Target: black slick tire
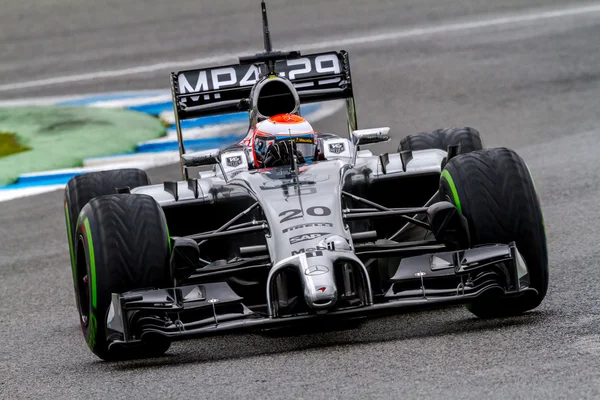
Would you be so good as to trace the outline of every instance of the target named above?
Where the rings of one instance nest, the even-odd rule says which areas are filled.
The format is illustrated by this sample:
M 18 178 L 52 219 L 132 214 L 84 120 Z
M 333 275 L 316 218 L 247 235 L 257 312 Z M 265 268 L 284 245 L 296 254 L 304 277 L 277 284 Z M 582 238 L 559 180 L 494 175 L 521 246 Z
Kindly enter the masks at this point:
M 94 198 L 102 195 L 115 194 L 117 188 L 132 188 L 142 186 L 149 185 L 150 181 L 145 171 L 138 169 L 120 169 L 118 170 L 111 170 L 94 172 L 78 175 L 70 179 L 64 191 L 64 204 L 66 227 L 72 268 L 75 269 L 74 248 L 74 234 L 77 221 L 80 212 L 87 203 Z
M 93 198 L 83 209 L 75 227 L 75 252 L 76 266 L 74 272 L 78 307 L 81 325 L 87 345 L 97 356 L 105 360 L 117 360 L 157 356 L 162 355 L 169 347 L 170 341 L 157 339 L 152 342 L 143 342 L 131 348 L 123 347 L 109 348 L 110 337 L 107 337 L 106 322 L 112 293 L 121 293 L 143 288 L 165 288 L 173 285 L 169 262 L 171 247 L 166 219 L 159 204 L 151 196 L 132 194 L 116 194 Z
M 460 154 L 465 154 L 474 151 L 483 149 L 482 141 L 478 131 L 469 127 L 454 127 L 456 128 L 440 129 L 428 132 L 423 132 L 410 135 L 402 139 L 398 148 L 398 152 L 406 150 L 414 150 L 412 151 L 431 149 L 440 149 L 446 151 L 449 145 L 453 145 L 460 144 Z
M 528 268 L 531 287 L 537 290 L 538 294 L 528 294 L 514 298 L 495 296 L 487 296 L 477 299 L 466 307 L 478 317 L 496 317 L 517 315 L 537 307 L 545 297 L 548 286 L 548 263 L 547 246 L 543 216 L 533 180 L 525 163 L 514 151 L 503 147 L 473 152 L 451 159 L 442 172 L 440 180 L 440 194 L 442 199 L 452 202 L 468 220 L 472 246 L 481 244 L 498 243 L 507 244 L 514 241 Z

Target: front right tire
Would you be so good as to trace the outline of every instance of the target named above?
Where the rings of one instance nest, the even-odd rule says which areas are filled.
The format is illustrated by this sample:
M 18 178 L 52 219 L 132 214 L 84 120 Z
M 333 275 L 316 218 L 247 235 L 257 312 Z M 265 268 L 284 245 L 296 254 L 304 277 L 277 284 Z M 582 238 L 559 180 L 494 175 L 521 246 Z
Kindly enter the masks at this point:
M 548 286 L 548 257 L 544 221 L 539 201 L 531 175 L 523 159 L 512 150 L 504 148 L 496 148 L 477 151 L 452 158 L 447 164 L 442 172 L 440 180 L 440 193 L 442 200 L 450 201 L 468 220 L 472 246 L 494 243 L 507 244 L 514 241 L 519 252 L 522 256 L 529 272 L 530 287 L 536 289 L 537 294 L 528 293 L 515 298 L 490 295 L 477 299 L 466 307 L 476 316 L 485 318 L 517 315 L 537 307 L 545 297 Z

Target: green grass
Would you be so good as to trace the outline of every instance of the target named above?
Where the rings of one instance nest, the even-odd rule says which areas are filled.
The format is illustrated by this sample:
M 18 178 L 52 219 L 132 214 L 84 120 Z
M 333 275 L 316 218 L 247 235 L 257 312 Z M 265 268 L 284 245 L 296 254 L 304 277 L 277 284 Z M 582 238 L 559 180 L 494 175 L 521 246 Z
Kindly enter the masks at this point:
M 19 139 L 16 134 L 7 132 L 0 132 L 0 157 L 2 157 L 26 151 L 31 150 L 31 148 L 20 143 Z
M 107 109 L 87 107 L 39 106 L 26 107 L 0 108 L 0 132 L 5 132 L 0 138 L 0 186 L 15 182 L 19 174 L 82 166 L 84 158 L 131 152 L 135 150 L 138 143 L 163 136 L 167 130 L 159 119 L 142 113 L 119 109 Z

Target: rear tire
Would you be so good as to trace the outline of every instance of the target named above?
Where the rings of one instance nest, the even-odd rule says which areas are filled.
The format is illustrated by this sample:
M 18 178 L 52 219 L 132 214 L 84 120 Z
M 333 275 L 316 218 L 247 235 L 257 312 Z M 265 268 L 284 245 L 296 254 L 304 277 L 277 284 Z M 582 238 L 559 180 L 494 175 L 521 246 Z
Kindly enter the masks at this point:
M 477 151 L 454 158 L 449 161 L 442 172 L 440 182 L 440 193 L 442 200 L 451 201 L 468 220 L 472 245 L 495 243 L 507 244 L 514 241 L 526 264 L 529 272 L 530 286 L 538 291 L 538 295 L 529 293 L 517 298 L 506 298 L 495 295 L 479 298 L 466 307 L 478 317 L 496 317 L 517 315 L 537 307 L 545 297 L 548 285 L 548 264 L 547 247 L 543 216 L 532 178 L 525 163 L 514 151 L 504 148 L 493 149 Z
M 106 325 L 107 312 L 110 306 L 112 293 L 121 293 L 144 288 L 164 288 L 173 286 L 173 280 L 170 269 L 170 240 L 165 217 L 159 204 L 150 196 L 130 194 L 115 194 L 95 198 L 85 205 L 77 222 L 75 231 L 76 245 L 76 266 L 74 274 L 80 320 L 85 339 L 91 350 L 99 357 L 105 360 L 115 360 L 158 356 L 164 354 L 171 344 L 167 339 L 157 339 L 152 342 L 144 342 L 131 348 L 123 347 L 108 349 L 110 341 L 107 336 Z
M 132 188 L 142 186 L 149 185 L 150 181 L 145 171 L 137 169 L 120 169 L 118 170 L 111 170 L 94 172 L 78 175 L 70 179 L 65 189 L 64 196 L 64 204 L 67 235 L 69 245 L 72 269 L 75 270 L 75 247 L 74 235 L 78 217 L 84 206 L 91 200 L 96 197 L 111 194 L 115 194 L 117 188 L 123 188 L 127 187 Z
M 440 149 L 446 151 L 449 145 L 453 145 L 460 144 L 460 154 L 465 154 L 474 151 L 483 149 L 482 141 L 478 131 L 469 127 L 460 127 L 456 128 L 439 129 L 429 132 L 423 132 L 410 135 L 402 139 L 397 152 L 405 150 L 414 150 L 412 151 L 431 149 Z

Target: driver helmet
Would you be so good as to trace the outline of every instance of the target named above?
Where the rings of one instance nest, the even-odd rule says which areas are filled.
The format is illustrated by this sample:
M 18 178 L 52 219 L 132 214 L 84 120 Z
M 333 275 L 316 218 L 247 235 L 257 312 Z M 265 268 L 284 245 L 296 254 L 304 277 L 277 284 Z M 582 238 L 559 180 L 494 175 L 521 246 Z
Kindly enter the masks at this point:
M 253 157 L 255 161 L 254 165 L 257 167 L 262 167 L 269 146 L 284 140 L 293 140 L 296 146 L 296 150 L 300 152 L 308 163 L 315 157 L 317 149 L 315 138 L 315 133 L 311 125 L 303 118 L 294 114 L 278 114 L 258 123 L 254 132 L 253 149 Z

